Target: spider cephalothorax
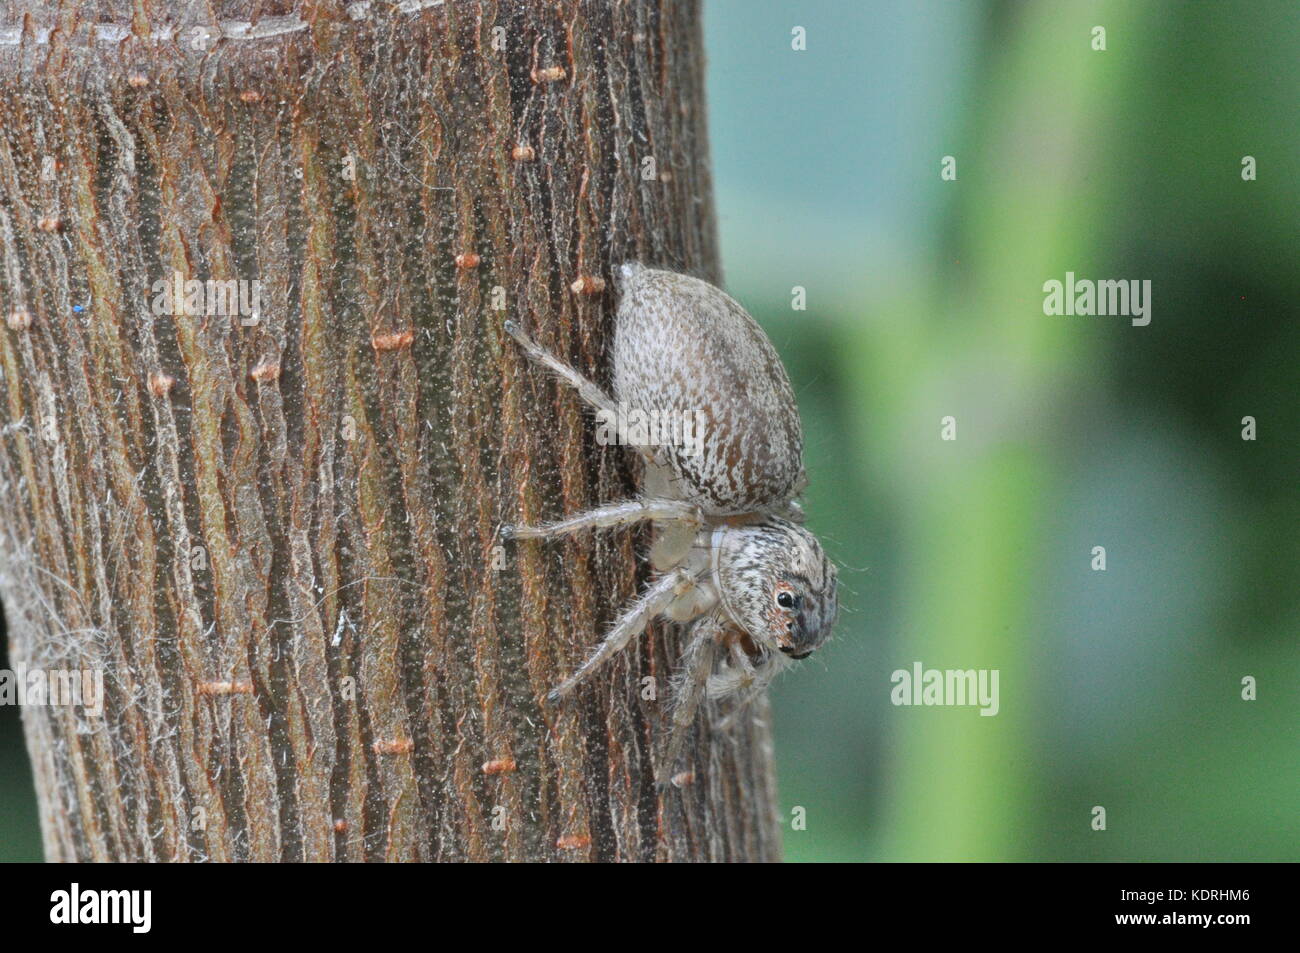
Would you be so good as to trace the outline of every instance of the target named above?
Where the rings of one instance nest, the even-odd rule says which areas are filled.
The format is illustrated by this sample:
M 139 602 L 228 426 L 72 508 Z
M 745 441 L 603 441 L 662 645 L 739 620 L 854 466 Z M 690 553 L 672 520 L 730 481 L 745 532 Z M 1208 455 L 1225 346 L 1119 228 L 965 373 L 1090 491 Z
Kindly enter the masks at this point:
M 807 657 L 828 638 L 837 615 L 837 574 L 817 539 L 805 529 L 782 518 L 771 517 L 759 523 L 735 527 L 720 527 L 713 542 L 720 599 L 730 618 L 766 647 L 797 660 Z
M 804 659 L 828 638 L 837 615 L 836 572 L 815 536 L 796 523 L 803 515 L 794 499 L 804 486 L 802 430 L 792 390 L 778 355 L 761 329 L 739 304 L 716 288 L 696 278 L 628 263 L 619 268 L 620 303 L 615 323 L 613 397 L 529 338 L 511 321 L 505 327 L 529 356 L 575 388 L 606 422 L 628 418 L 629 407 L 639 419 L 701 422 L 692 445 L 630 440 L 645 459 L 642 495 L 544 525 L 506 527 L 506 535 L 531 539 L 652 520 L 657 530 L 650 561 L 657 576 L 576 672 L 547 696 L 557 702 L 660 616 L 689 625 L 690 636 L 675 683 L 670 739 L 660 766 L 660 780 L 670 776 L 701 698 L 734 698 L 727 724 L 793 659 Z

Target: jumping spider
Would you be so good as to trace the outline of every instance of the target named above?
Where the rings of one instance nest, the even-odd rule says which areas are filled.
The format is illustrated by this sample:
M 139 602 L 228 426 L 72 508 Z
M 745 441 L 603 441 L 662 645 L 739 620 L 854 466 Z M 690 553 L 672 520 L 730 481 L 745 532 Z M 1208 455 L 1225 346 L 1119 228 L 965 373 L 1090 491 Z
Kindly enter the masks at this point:
M 503 534 L 517 538 L 543 538 L 652 520 L 656 530 L 650 558 L 655 577 L 576 672 L 546 696 L 550 702 L 561 700 L 660 616 L 689 626 L 689 638 L 674 686 L 670 737 L 659 772 L 660 784 L 670 777 L 702 697 L 734 699 L 731 712 L 719 727 L 725 727 L 794 659 L 806 658 L 827 639 L 837 616 L 837 573 L 815 536 L 799 525 L 803 515 L 795 499 L 805 484 L 801 426 L 792 390 L 779 357 L 759 326 L 738 303 L 708 283 L 689 276 L 628 263 L 620 266 L 617 284 L 620 295 L 613 344 L 613 397 L 529 338 L 511 321 L 504 326 L 528 356 L 567 383 L 606 420 L 619 420 L 619 404 L 668 421 L 693 413 L 703 426 L 697 445 L 635 443 L 646 464 L 641 497 L 602 506 L 546 525 L 504 527 Z

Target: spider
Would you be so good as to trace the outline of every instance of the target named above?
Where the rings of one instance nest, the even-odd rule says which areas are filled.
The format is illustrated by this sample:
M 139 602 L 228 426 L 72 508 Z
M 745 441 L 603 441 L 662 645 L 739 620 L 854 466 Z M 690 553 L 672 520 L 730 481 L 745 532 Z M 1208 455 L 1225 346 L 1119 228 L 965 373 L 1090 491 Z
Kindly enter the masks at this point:
M 694 447 L 672 438 L 655 443 L 624 425 L 619 436 L 645 459 L 641 495 L 539 526 L 503 526 L 504 537 L 545 539 L 592 529 L 612 529 L 649 521 L 655 526 L 650 558 L 653 577 L 582 665 L 546 697 L 557 704 L 632 641 L 658 616 L 687 626 L 688 639 L 672 688 L 670 732 L 657 779 L 662 786 L 670 778 L 702 699 L 731 699 L 731 711 L 716 727 L 725 730 L 792 660 L 804 659 L 827 640 L 838 615 L 837 573 L 816 537 L 800 525 L 804 515 L 795 499 L 805 486 L 801 426 L 793 393 L 781 361 L 761 328 L 736 301 L 700 279 L 631 262 L 619 267 L 616 287 L 620 297 L 613 342 L 613 396 L 536 343 L 511 320 L 504 327 L 529 357 L 572 387 L 605 424 L 631 419 L 630 407 L 649 419 L 678 420 L 693 414 L 702 427 Z

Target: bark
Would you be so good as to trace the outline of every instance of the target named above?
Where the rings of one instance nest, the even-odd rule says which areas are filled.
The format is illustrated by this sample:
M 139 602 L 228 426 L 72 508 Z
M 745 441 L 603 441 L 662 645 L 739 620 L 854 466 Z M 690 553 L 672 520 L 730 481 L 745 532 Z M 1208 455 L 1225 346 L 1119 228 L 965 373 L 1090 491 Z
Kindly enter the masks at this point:
M 551 518 L 635 492 L 636 464 L 623 450 L 596 446 L 593 423 L 574 396 L 526 364 L 500 328 L 509 316 L 603 383 L 613 307 L 612 265 L 630 257 L 717 280 L 698 5 L 688 0 L 620 2 L 410 2 L 0 3 L 0 440 L 0 578 L 14 666 L 103 672 L 105 710 L 30 705 L 22 712 L 50 860 L 770 860 L 780 855 L 770 744 L 764 717 L 723 734 L 698 721 L 692 783 L 661 796 L 653 782 L 679 631 L 658 625 L 570 702 L 552 711 L 539 698 L 576 665 L 644 579 L 639 532 L 553 544 L 500 545 L 500 522 Z M 251 316 L 204 297 L 201 314 L 164 314 L 175 279 L 260 281 L 260 308 Z

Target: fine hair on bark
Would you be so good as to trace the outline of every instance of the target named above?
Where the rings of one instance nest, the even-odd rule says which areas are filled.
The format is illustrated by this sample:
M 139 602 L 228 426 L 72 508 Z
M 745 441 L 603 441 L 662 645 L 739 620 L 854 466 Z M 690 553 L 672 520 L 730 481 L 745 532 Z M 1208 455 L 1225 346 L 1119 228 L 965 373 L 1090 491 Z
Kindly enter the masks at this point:
M 634 259 L 718 282 L 699 5 L 692 0 L 349 3 L 117 0 L 81 5 L 0 1 L 0 487 L 0 582 L 14 667 L 102 673 L 103 707 L 32 705 L 22 710 L 48 859 L 147 861 L 776 860 L 781 850 L 766 704 L 725 732 L 698 717 L 688 745 L 693 770 L 680 788 L 658 791 L 654 781 L 672 665 L 683 649 L 682 632 L 661 622 L 561 706 L 541 699 L 581 661 L 644 578 L 645 529 L 543 544 L 505 544 L 502 522 L 542 522 L 636 493 L 640 463 L 620 446 L 600 447 L 579 398 L 531 366 L 502 331 L 507 318 L 605 386 L 617 264 Z

